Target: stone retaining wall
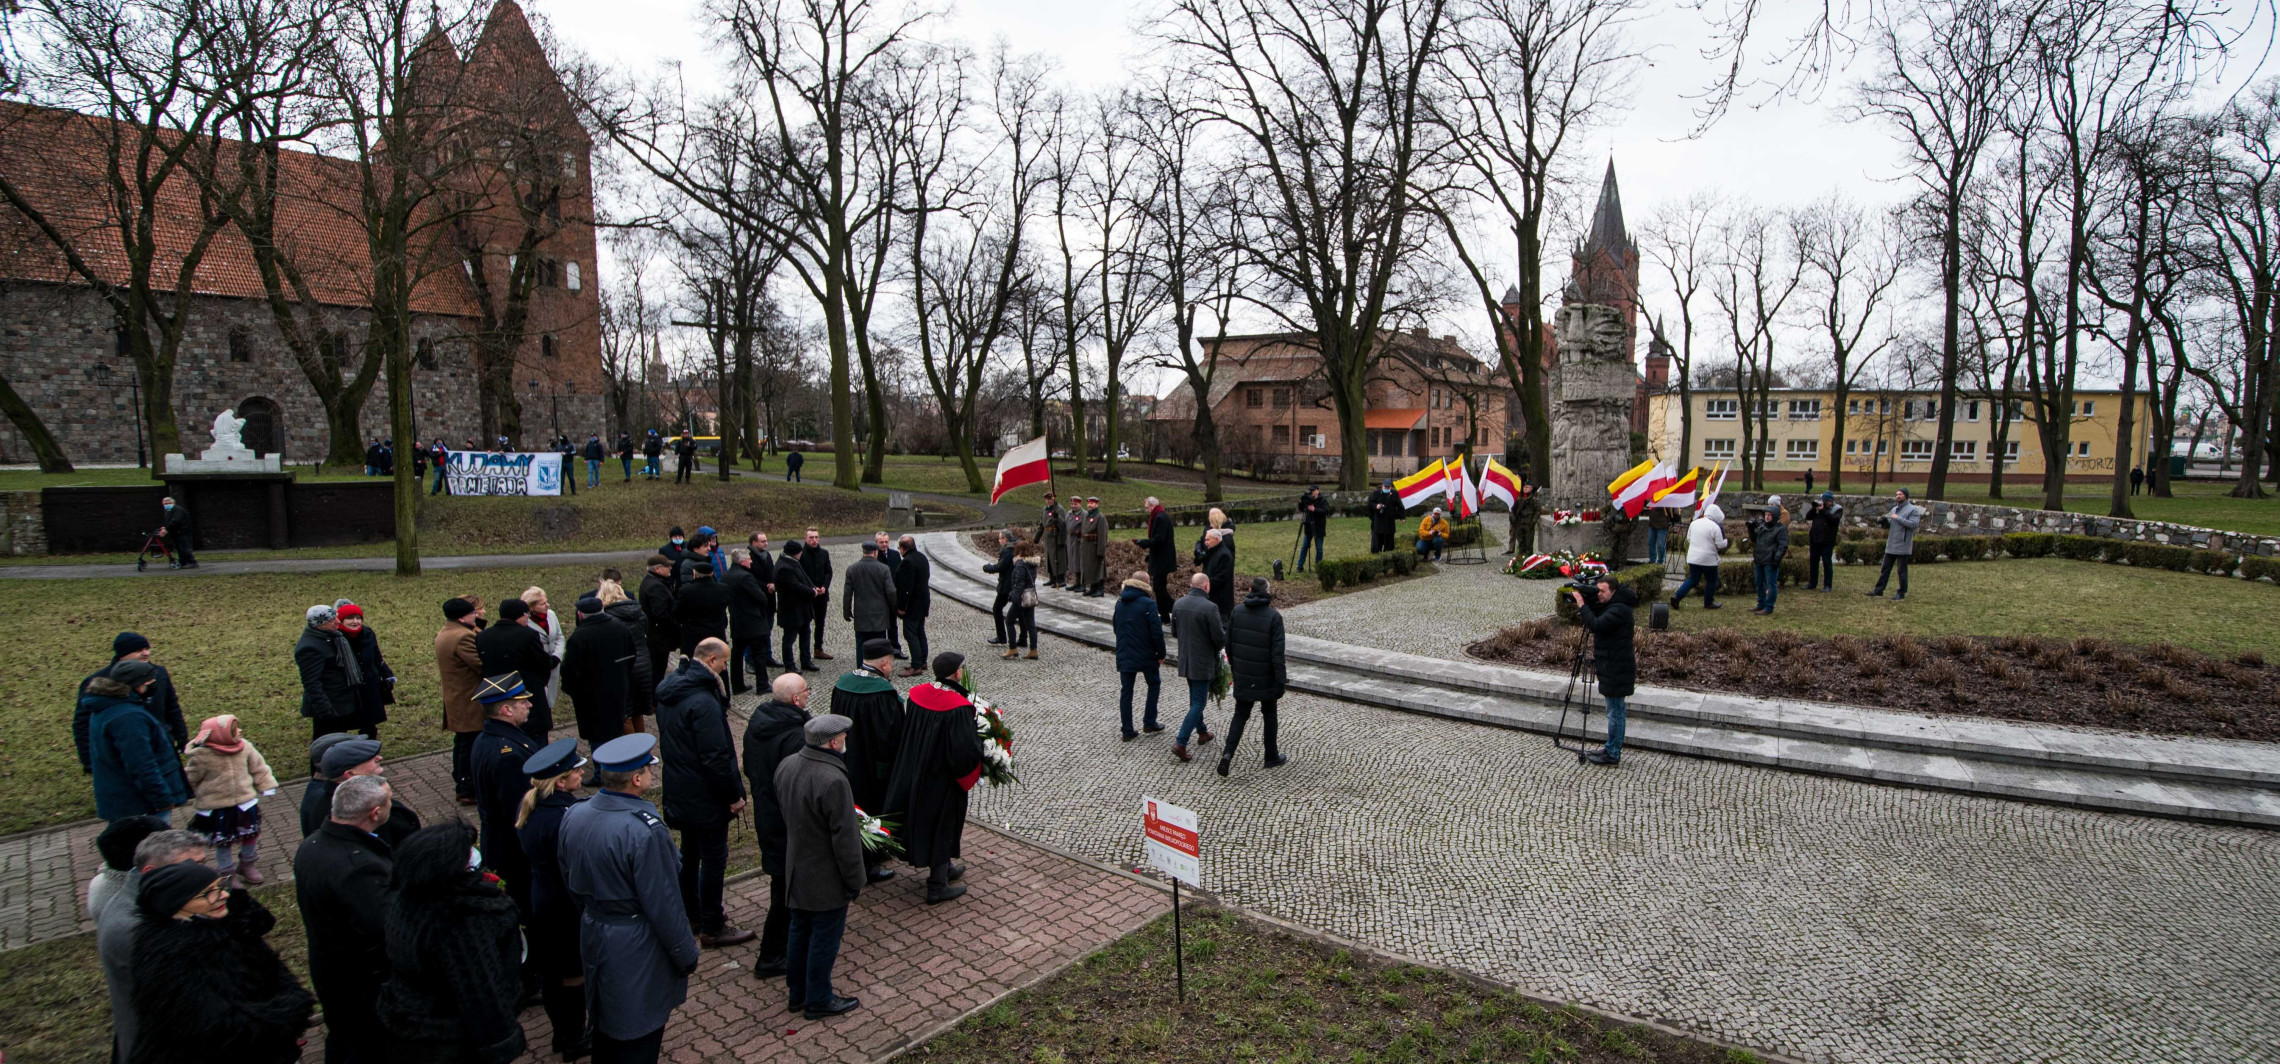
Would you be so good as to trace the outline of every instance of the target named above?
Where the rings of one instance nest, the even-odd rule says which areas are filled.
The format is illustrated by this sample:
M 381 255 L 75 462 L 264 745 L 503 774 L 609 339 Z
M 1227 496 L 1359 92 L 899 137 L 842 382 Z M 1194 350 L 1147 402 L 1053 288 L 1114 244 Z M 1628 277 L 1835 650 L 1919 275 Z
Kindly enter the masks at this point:
M 41 495 L 39 491 L 0 492 L 0 554 L 16 556 L 43 555 L 48 552 Z
M 1919 531 L 1924 535 L 1993 535 L 2024 532 L 2051 533 L 2184 546 L 2268 557 L 2280 556 L 2280 537 L 2260 536 L 2156 521 L 2126 520 L 2088 514 L 1991 505 L 1918 500 L 1917 504 L 1929 512 Z M 1836 499 L 1846 507 L 1846 525 L 1882 533 L 1878 521 L 1893 508 L 1891 495 L 1874 496 L 1839 494 Z M 1793 516 L 1802 514 L 1806 497 L 1799 493 L 1725 491 L 1719 498 L 1730 519 L 1741 519 L 1744 507 L 1764 505 L 1770 494 L 1780 494 Z M 1674 529 L 1674 540 L 1682 536 Z

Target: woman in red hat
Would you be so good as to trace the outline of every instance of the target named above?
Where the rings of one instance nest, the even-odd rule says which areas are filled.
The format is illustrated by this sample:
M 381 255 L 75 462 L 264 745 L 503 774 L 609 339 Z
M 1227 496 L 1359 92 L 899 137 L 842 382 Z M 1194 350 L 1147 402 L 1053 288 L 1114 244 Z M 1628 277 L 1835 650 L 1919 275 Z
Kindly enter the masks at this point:
M 341 731 L 360 732 L 369 738 L 378 740 L 378 726 L 387 719 L 386 707 L 395 701 L 393 689 L 397 679 L 384 659 L 376 634 L 368 624 L 360 606 L 351 602 L 339 605 L 336 609 L 341 634 L 357 657 L 362 682 L 356 686 L 357 711 L 341 723 Z

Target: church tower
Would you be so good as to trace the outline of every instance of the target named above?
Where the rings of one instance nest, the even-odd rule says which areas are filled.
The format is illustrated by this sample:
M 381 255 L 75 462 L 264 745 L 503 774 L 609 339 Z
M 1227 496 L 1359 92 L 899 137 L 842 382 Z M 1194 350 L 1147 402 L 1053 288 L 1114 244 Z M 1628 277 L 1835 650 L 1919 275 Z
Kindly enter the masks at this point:
M 1636 365 L 1639 307 L 1639 252 L 1625 225 L 1614 164 L 1610 159 L 1586 240 L 1572 255 L 1571 276 L 1565 295 L 1566 301 L 1615 306 L 1621 313 L 1625 328 L 1624 353 Z

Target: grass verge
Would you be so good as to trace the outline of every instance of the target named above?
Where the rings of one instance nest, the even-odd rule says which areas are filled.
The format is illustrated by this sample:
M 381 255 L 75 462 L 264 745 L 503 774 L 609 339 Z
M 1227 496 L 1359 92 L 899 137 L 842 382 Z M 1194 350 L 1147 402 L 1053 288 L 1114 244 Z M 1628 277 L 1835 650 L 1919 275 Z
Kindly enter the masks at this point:
M 1186 913 L 1187 1002 L 1177 1002 L 1170 917 L 1162 918 L 1049 980 L 998 1003 L 904 1055 L 906 1060 L 948 1064 L 1200 1064 L 1204 1062 L 1346 1062 L 1378 1064 L 1436 1061 L 1666 1062 L 1670 1064 L 1734 1064 L 1761 1059 L 1754 1055 L 1535 1002 L 1504 988 L 1438 970 L 1393 963 L 1335 948 L 1223 910 L 1197 909 Z

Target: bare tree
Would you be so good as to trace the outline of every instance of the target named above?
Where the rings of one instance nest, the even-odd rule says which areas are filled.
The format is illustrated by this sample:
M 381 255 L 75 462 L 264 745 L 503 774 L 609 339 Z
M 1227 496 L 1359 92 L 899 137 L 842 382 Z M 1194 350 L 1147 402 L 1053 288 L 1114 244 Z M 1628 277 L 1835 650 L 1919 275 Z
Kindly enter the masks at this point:
M 1698 190 L 1683 201 L 1665 205 L 1653 215 L 1639 239 L 1643 256 L 1660 268 L 1672 289 L 1679 315 L 1680 342 L 1672 347 L 1681 416 L 1681 433 L 1677 462 L 1681 469 L 1690 464 L 1694 414 L 1691 402 L 1694 376 L 1695 299 L 1709 282 L 1713 270 L 1715 237 L 1727 205 L 1718 193 Z
M 1097 241 L 1098 325 L 1104 349 L 1104 432 L 1102 480 L 1119 480 L 1117 463 L 1124 412 L 1123 371 L 1134 340 L 1163 310 L 1166 289 L 1160 275 L 1145 267 L 1145 247 L 1150 231 L 1146 221 L 1168 175 L 1147 165 L 1148 157 L 1138 141 L 1144 133 L 1137 110 L 1141 104 L 1127 88 L 1096 99 L 1095 137 L 1086 153 L 1084 211 L 1090 237 Z
M 1903 262 L 1889 218 L 1871 216 L 1858 205 L 1832 194 L 1792 215 L 1792 241 L 1805 272 L 1803 291 L 1812 324 L 1826 342 L 1834 404 L 1826 415 L 1835 421 L 1830 445 L 1828 489 L 1841 492 L 1849 394 L 1865 368 L 1893 342 L 1889 302 L 1899 281 Z
M 1546 400 L 1543 227 L 1556 195 L 1572 187 L 1571 141 L 1604 121 L 1625 102 L 1621 82 L 1644 58 L 1622 35 L 1640 11 L 1639 0 L 1468 0 L 1452 9 L 1452 46 L 1442 50 L 1432 105 L 1454 165 L 1444 171 L 1446 184 L 1428 195 L 1487 318 L 1504 370 L 1518 391 L 1534 483 L 1547 482 L 1550 468 L 1549 417 Z M 1464 202 L 1480 207 L 1512 241 L 1518 321 L 1508 322 L 1483 241 L 1473 246 L 1462 223 Z
M 1163 278 L 1170 320 L 1170 346 L 1157 361 L 1177 371 L 1191 394 L 1195 409 L 1192 430 L 1207 502 L 1222 500 L 1222 451 L 1210 403 L 1235 299 L 1248 278 L 1241 265 L 1241 249 L 1246 243 L 1231 174 L 1212 165 L 1213 154 L 1207 141 L 1208 118 L 1186 105 L 1181 88 L 1168 80 L 1153 86 L 1141 114 L 1148 130 L 1142 141 L 1161 184 L 1150 211 L 1148 248 L 1151 267 Z M 1207 324 L 1214 332 L 1208 339 L 1200 334 Z
M 1764 489 L 1763 455 L 1754 440 L 1769 439 L 1766 422 L 1772 415 L 1771 393 L 1778 383 L 1776 327 L 1788 302 L 1802 284 L 1805 266 L 1776 212 L 1746 206 L 1733 211 L 1717 230 L 1718 259 L 1708 283 L 1735 359 L 1741 423 L 1741 463 L 1745 486 Z
M 1087 147 L 1094 135 L 1085 112 L 1073 110 L 1065 98 L 1054 99 L 1049 138 L 1051 150 L 1045 178 L 1052 199 L 1051 212 L 1055 220 L 1056 251 L 1060 266 L 1052 302 L 1051 334 L 1058 349 L 1056 363 L 1068 373 L 1071 456 L 1078 471 L 1089 473 L 1089 424 L 1081 347 L 1097 328 L 1099 309 L 1091 300 L 1093 262 L 1083 247 L 1083 233 L 1073 228 L 1083 193 L 1083 170 Z
M 2180 295 L 2184 249 L 2174 237 L 2189 179 L 2180 120 L 2156 100 L 2142 116 L 2117 133 L 2117 147 L 2107 162 L 2120 188 L 2094 228 L 2090 262 L 2084 273 L 2086 283 L 2109 310 L 2120 312 L 2124 329 L 2118 338 L 2102 326 L 2100 334 L 2119 349 L 2123 360 L 2109 516 L 2131 517 L 2129 469 L 2133 468 L 2136 431 L 2137 368 L 2141 362 L 2149 369 L 2148 396 L 2155 429 L 2165 455 L 2167 436 L 2160 423 L 2162 381 L 2155 366 L 2160 361 L 2156 341 L 2157 321 Z M 2144 457 L 2148 479 L 2162 475 L 2150 453 Z
M 2243 462 L 2231 494 L 2243 498 L 2263 498 L 2261 472 L 2276 410 L 2280 410 L 2280 81 L 2267 80 L 2196 126 L 2213 148 L 2198 175 L 2192 201 L 2197 224 L 2214 244 L 2215 254 L 2209 274 L 2229 310 L 2240 356 L 2224 366 L 2196 365 L 2191 371 L 2226 415 L 2229 435 L 2237 433 Z
M 1449 27 L 1445 0 L 1176 0 L 1157 30 L 1209 91 L 1194 106 L 1239 139 L 1250 172 L 1246 210 L 1258 216 L 1249 255 L 1269 284 L 1268 309 L 1314 340 L 1341 430 L 1341 487 L 1358 491 L 1368 478 L 1365 384 L 1389 317 L 1404 304 L 1399 282 L 1423 240 L 1413 191 L 1434 153 L 1422 86 Z

